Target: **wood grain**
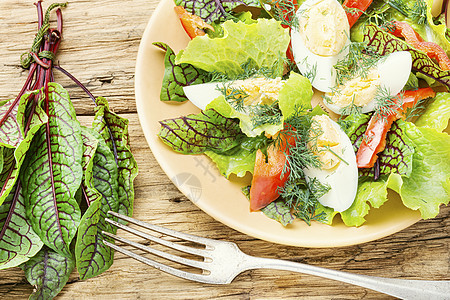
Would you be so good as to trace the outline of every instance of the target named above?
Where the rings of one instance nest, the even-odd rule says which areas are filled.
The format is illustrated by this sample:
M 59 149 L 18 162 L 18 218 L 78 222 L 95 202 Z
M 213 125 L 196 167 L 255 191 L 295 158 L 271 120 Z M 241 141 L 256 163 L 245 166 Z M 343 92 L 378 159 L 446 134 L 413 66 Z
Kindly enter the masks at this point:
M 348 247 L 316 249 L 282 246 L 249 237 L 219 223 L 201 211 L 178 191 L 161 169 L 152 155 L 143 135 L 136 112 L 134 93 L 134 66 L 140 39 L 147 23 L 158 2 L 157 0 L 71 0 L 64 12 L 64 38 L 58 58 L 61 65 L 72 73 L 96 95 L 107 97 L 113 110 L 130 120 L 131 147 L 139 166 L 139 174 L 135 182 L 136 199 L 134 216 L 139 219 L 201 236 L 234 241 L 248 254 L 259 256 L 286 259 L 334 269 L 369 275 L 411 279 L 450 280 L 450 207 L 442 207 L 440 214 L 434 219 L 422 221 L 394 235 L 372 242 Z M 110 270 L 95 278 L 82 282 L 76 273 L 72 274 L 69 282 L 57 298 L 64 299 L 289 299 L 392 299 L 373 291 L 319 278 L 286 272 L 266 270 L 248 271 L 238 277 L 232 284 L 225 286 L 214 286 L 185 281 L 162 273 L 117 253 L 116 260 Z M 32 0 L 0 0 L 0 99 L 9 99 L 16 95 L 28 73 L 20 68 L 18 62 L 20 55 L 29 48 L 36 30 L 36 15 Z M 25 299 L 33 290 L 19 268 L 0 271 L 0 299 Z M 56 80 L 68 88 L 82 124 L 89 124 L 92 120 L 93 107 L 90 99 L 79 89 L 62 75 L 56 72 Z M 45 7 L 52 2 L 44 1 Z

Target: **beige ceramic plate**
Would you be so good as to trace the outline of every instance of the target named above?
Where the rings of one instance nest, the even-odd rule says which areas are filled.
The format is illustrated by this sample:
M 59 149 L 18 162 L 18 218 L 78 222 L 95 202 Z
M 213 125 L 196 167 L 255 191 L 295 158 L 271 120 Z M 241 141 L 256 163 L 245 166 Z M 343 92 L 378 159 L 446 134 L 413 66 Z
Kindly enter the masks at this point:
M 281 244 L 309 247 L 336 247 L 368 242 L 397 232 L 420 220 L 419 214 L 404 207 L 398 199 L 392 199 L 379 209 L 372 209 L 365 224 L 358 228 L 346 227 L 337 215 L 332 226 L 317 223 L 307 226 L 303 221 L 297 221 L 285 228 L 277 222 L 266 217 L 261 212 L 249 213 L 249 204 L 240 189 L 249 178 L 228 180 L 222 177 L 212 162 L 205 156 L 188 156 L 175 153 L 161 142 L 157 137 L 160 127 L 159 120 L 181 116 L 200 111 L 190 103 L 172 104 L 161 102 L 159 97 L 164 69 L 163 63 L 164 53 L 151 43 L 156 42 L 164 42 L 170 45 L 176 53 L 187 45 L 189 40 L 174 12 L 172 0 L 162 0 L 148 24 L 141 42 L 137 59 L 135 84 L 137 108 L 141 124 L 147 140 L 154 155 L 163 169 L 181 191 L 202 210 L 217 220 L 237 230 L 257 238 Z

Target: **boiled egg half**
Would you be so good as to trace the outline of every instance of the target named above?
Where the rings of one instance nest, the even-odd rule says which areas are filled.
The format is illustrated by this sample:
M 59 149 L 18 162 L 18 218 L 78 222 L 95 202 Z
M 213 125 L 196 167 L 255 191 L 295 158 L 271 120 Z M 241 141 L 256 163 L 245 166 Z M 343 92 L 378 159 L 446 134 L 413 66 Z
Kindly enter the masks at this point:
M 226 82 L 213 82 L 187 86 L 182 88 L 187 98 L 196 106 L 202 110 L 206 109 L 207 105 L 217 98 L 225 93 L 231 93 L 232 91 L 240 93 L 242 94 L 235 97 L 243 97 L 243 105 L 273 104 L 278 98 L 278 94 L 286 81 L 278 77 L 273 79 L 262 77 L 255 77 L 246 79 Z
M 310 167 L 303 170 L 307 180 L 310 184 L 314 178 L 322 184 L 329 187 L 329 191 L 318 199 L 322 205 L 333 208 L 336 211 L 341 212 L 347 210 L 352 204 L 356 196 L 358 184 L 358 171 L 356 163 L 356 157 L 350 140 L 337 123 L 332 120 L 326 115 L 314 116 L 310 132 L 310 140 L 307 145 L 310 150 L 314 153 L 320 162 L 320 167 Z
M 412 66 L 412 58 L 410 53 L 406 51 L 398 51 L 390 54 L 380 59 L 373 68 L 369 69 L 364 76 L 358 76 L 343 83 L 335 88 L 331 91 L 325 94 L 324 103 L 329 109 L 338 114 L 344 114 L 348 107 L 352 105 L 358 108 L 363 114 L 374 110 L 377 105 L 377 96 L 386 97 L 384 96 L 393 97 L 403 89 L 409 78 Z
M 301 73 L 311 81 L 313 87 L 324 92 L 329 92 L 336 84 L 336 71 L 333 66 L 348 54 L 348 49 L 350 32 L 350 28 L 346 14 L 341 5 L 335 0 L 306 0 L 299 8 L 296 14 L 299 26 L 291 30 L 291 40 L 293 53 L 295 61 Z

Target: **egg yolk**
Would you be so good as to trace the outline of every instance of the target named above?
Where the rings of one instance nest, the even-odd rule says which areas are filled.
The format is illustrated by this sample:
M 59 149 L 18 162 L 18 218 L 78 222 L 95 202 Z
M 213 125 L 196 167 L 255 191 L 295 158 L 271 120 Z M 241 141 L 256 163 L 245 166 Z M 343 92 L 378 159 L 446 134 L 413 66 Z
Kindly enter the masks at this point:
M 377 93 L 381 82 L 380 75 L 376 69 L 372 69 L 366 76 L 359 76 L 350 80 L 339 86 L 333 91 L 325 94 L 325 99 L 338 106 L 342 108 L 348 107 L 350 105 L 355 105 L 359 107 L 365 106 L 374 99 Z
M 258 77 L 254 78 L 250 78 L 248 79 L 235 81 L 231 86 L 238 91 L 242 91 L 244 93 L 240 97 L 243 97 L 243 105 L 268 105 L 272 104 L 277 101 L 279 92 L 284 84 L 285 81 L 280 78 L 271 79 L 262 77 Z M 236 98 L 239 98 L 238 94 Z M 230 90 L 226 92 L 231 92 Z
M 342 148 L 340 144 L 340 134 L 333 125 L 328 116 L 322 115 L 312 117 L 313 122 L 311 126 L 310 135 L 311 140 L 308 144 L 308 147 L 317 157 L 321 163 L 321 169 L 327 170 L 333 168 L 339 164 L 340 160 L 338 156 L 342 151 Z
M 333 56 L 340 52 L 343 47 L 344 47 L 349 35 L 349 26 L 347 17 L 343 8 L 336 0 L 321 0 L 305 11 L 300 12 L 299 21 L 299 30 L 305 45 L 312 53 L 322 56 Z

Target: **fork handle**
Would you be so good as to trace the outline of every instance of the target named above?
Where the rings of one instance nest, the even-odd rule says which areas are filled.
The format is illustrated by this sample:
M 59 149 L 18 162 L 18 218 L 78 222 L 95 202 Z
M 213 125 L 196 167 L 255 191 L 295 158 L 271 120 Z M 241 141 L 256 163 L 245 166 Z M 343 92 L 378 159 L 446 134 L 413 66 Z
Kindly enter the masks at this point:
M 335 280 L 367 288 L 390 295 L 403 299 L 431 299 L 435 300 L 442 299 L 450 300 L 450 281 L 434 281 L 412 280 L 379 277 L 362 275 L 340 271 L 283 260 L 256 257 L 247 255 L 246 263 L 242 266 L 244 270 L 259 269 L 271 269 L 284 270 L 307 274 Z

